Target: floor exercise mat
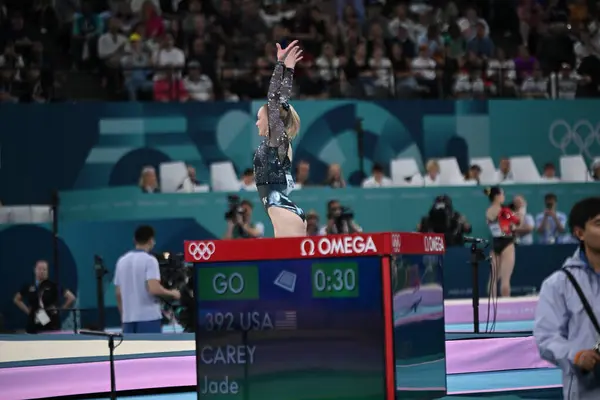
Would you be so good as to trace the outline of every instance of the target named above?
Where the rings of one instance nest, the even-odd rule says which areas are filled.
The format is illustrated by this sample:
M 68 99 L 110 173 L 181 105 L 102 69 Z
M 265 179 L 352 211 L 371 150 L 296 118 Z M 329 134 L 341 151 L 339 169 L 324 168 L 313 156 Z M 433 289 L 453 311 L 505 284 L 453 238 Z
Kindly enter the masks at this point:
M 484 324 L 489 321 L 505 322 L 530 321 L 534 320 L 535 309 L 537 305 L 538 296 L 523 296 L 525 297 L 505 298 L 500 298 L 494 303 L 490 304 L 489 298 L 481 298 L 479 304 L 479 322 Z M 444 300 L 445 320 L 445 324 L 470 324 L 472 330 L 473 318 L 473 312 L 472 299 L 463 299 L 459 300 Z

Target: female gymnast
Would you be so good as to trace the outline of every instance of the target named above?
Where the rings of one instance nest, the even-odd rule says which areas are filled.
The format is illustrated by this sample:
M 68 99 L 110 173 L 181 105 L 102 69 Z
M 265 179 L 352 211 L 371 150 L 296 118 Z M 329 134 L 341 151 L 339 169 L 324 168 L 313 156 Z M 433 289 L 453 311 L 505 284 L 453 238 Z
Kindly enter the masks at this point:
M 302 50 L 297 46 L 298 41 L 293 41 L 284 49 L 277 42 L 277 63 L 275 67 L 269 84 L 267 104 L 261 107 L 258 112 L 256 125 L 260 136 L 265 138 L 256 151 L 253 160 L 256 183 L 259 195 L 273 225 L 275 237 L 294 237 L 306 235 L 306 219 L 304 211 L 295 204 L 288 196 L 294 187 L 294 181 L 291 174 L 292 151 L 290 141 L 298 134 L 300 127 L 300 119 L 296 111 L 289 103 L 292 87 L 293 74 L 296 63 L 302 59 Z
M 493 299 L 496 295 L 498 282 L 500 280 L 501 296 L 509 298 L 511 290 L 510 281 L 514 268 L 515 260 L 514 229 L 519 223 L 519 219 L 513 211 L 508 207 L 502 205 L 505 200 L 504 191 L 500 187 L 496 186 L 488 188 L 484 191 L 488 197 L 491 204 L 486 213 L 486 220 L 492 235 L 492 241 L 493 247 L 491 253 L 491 263 L 492 267 L 488 289 Z

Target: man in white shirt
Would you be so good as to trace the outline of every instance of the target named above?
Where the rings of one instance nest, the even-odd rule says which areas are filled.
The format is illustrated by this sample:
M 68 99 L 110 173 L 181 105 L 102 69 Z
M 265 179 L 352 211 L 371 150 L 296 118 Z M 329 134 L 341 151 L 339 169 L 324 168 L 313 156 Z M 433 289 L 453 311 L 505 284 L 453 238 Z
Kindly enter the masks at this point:
M 392 180 L 384 175 L 383 167 L 379 164 L 374 164 L 372 170 L 372 176 L 364 180 L 362 184 L 362 188 L 371 188 L 392 187 Z
M 506 158 L 502 158 L 499 164 L 499 168 L 496 173 L 496 182 L 500 184 L 514 183 L 514 177 L 511 168 L 510 159 Z
M 549 183 L 561 182 L 560 181 L 560 180 L 556 175 L 556 170 L 555 166 L 551 163 L 546 163 L 544 166 L 542 175 L 541 176 L 542 181 Z
M 188 63 L 188 74 L 184 80 L 184 85 L 191 99 L 198 101 L 209 101 L 214 99 L 213 83 L 209 76 L 202 73 L 201 64 L 197 61 L 192 61 Z
M 166 33 L 161 47 L 154 55 L 154 65 L 160 69 L 172 68 L 177 71 L 176 77 L 181 77 L 180 72 L 185 65 L 185 55 L 182 50 L 174 46 L 174 36 L 170 33 Z M 156 73 L 155 76 L 155 80 L 163 79 L 165 74 Z
M 127 37 L 120 32 L 121 23 L 119 19 L 115 18 L 111 18 L 109 21 L 109 26 L 108 31 L 100 36 L 98 40 L 98 55 L 101 60 L 110 66 L 118 66 L 122 57 L 124 54 L 125 47 L 128 42 Z
M 118 308 L 120 313 L 123 326 L 123 333 L 161 333 L 161 307 L 157 296 L 168 297 L 176 300 L 180 299 L 180 292 L 176 290 L 167 290 L 162 286 L 158 262 L 156 258 L 149 253 L 155 245 L 155 236 L 153 228 L 149 226 L 141 226 L 136 229 L 134 237 L 135 249 L 126 253 L 117 261 L 114 279 L 115 290 Z

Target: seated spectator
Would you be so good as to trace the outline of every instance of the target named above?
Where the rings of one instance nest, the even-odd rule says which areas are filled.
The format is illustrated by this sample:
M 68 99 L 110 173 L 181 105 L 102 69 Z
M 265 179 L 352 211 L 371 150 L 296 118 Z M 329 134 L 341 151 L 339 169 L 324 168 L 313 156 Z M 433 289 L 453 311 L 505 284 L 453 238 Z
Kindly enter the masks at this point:
M 418 86 L 417 82 L 415 79 L 411 70 L 410 60 L 403 52 L 403 48 L 399 43 L 395 43 L 392 45 L 391 58 L 392 70 L 394 75 L 396 96 L 400 98 L 409 97 L 415 92 Z
M 122 58 L 125 54 L 125 48 L 128 41 L 127 40 L 126 36 L 121 33 L 121 22 L 116 18 L 110 18 L 108 25 L 108 31 L 100 36 L 98 40 L 98 56 L 105 66 L 113 68 L 119 66 Z
M 558 98 L 563 99 L 573 99 L 575 98 L 580 79 L 579 75 L 574 71 L 572 70 L 570 65 L 566 63 L 563 63 L 559 72 L 557 76 L 557 84 Z
M 139 186 L 143 193 L 159 193 L 160 191 L 155 168 L 151 166 L 145 166 L 142 170 L 139 181 Z
M 468 182 L 474 182 L 478 185 L 480 184 L 481 168 L 479 165 L 475 164 L 472 164 L 469 169 L 465 175 L 465 181 Z
M 179 78 L 179 73 L 169 70 L 164 70 L 160 73 L 160 77 L 154 81 L 154 100 L 160 102 L 169 102 L 174 101 L 185 102 L 189 100 L 189 95 L 185 87 L 183 80 Z
M 187 175 L 183 182 L 179 186 L 177 189 L 178 192 L 190 193 L 199 192 L 205 192 L 209 191 L 208 185 L 202 185 L 200 181 L 197 178 L 196 170 L 192 165 L 187 165 Z
M 436 67 L 436 63 L 430 55 L 426 44 L 419 47 L 418 57 L 414 58 L 411 64 L 412 72 L 419 86 L 428 94 L 427 97 L 435 97 L 437 94 Z
M 47 103 L 50 99 L 50 88 L 43 82 L 40 67 L 36 65 L 31 64 L 26 72 L 23 83 L 21 101 L 27 103 Z
M 593 162 L 591 166 L 592 178 L 595 181 L 600 181 L 600 160 L 597 160 Z
M 7 42 L 4 47 L 4 50 L 2 54 L 0 54 L 0 68 L 7 68 L 15 70 L 15 80 L 20 80 L 20 75 L 19 70 L 25 67 L 25 63 L 22 55 L 18 54 L 16 50 L 15 46 L 13 42 Z
M 409 17 L 406 4 L 402 3 L 395 6 L 393 18 L 388 25 L 388 30 L 390 35 L 393 36 L 398 33 L 398 29 L 402 27 L 408 35 L 414 39 L 415 22 Z
M 560 180 L 556 175 L 556 169 L 553 163 L 546 163 L 543 168 L 543 171 L 541 177 L 542 180 L 549 183 L 556 182 L 560 182 Z
M 520 90 L 522 97 L 532 99 L 545 99 L 549 97 L 548 89 L 548 79 L 543 76 L 541 69 L 536 69 L 533 74 L 529 75 L 526 74 L 521 85 Z
M 240 190 L 243 191 L 257 191 L 257 189 L 254 174 L 254 170 L 251 168 L 249 168 L 244 171 L 240 180 Z
M 416 50 L 417 48 L 414 42 L 409 33 L 409 28 L 403 25 L 398 27 L 397 33 L 394 34 L 393 42 L 401 46 L 403 53 L 407 57 L 413 59 L 416 55 Z
M 486 92 L 485 83 L 482 78 L 482 74 L 480 70 L 476 69 L 469 72 L 465 70 L 461 71 L 457 76 L 454 86 L 453 91 L 457 99 L 483 98 Z
M 10 23 L 6 27 L 3 34 L 3 39 L 7 42 L 13 43 L 15 47 L 15 53 L 28 55 L 33 42 L 39 39 L 39 35 L 37 30 L 39 27 L 30 26 L 26 24 L 23 16 L 20 11 L 14 11 L 10 19 Z
M 500 184 L 505 183 L 514 183 L 514 177 L 511 168 L 510 159 L 505 157 L 500 160 L 499 167 L 496 173 L 496 182 Z
M 165 27 L 162 19 L 160 15 L 160 7 L 159 0 L 148 0 L 144 1 L 132 0 L 131 7 L 132 12 L 136 13 L 137 5 L 133 2 L 142 3 L 141 9 L 139 12 L 140 18 L 145 28 L 146 35 L 151 38 L 157 38 L 162 36 L 165 32 Z
M 339 57 L 335 54 L 335 50 L 332 44 L 327 42 L 322 45 L 322 49 L 321 54 L 315 61 L 315 65 L 318 69 L 320 77 L 325 83 L 330 84 L 336 81 L 339 77 L 339 70 L 341 66 L 341 62 Z
M 487 70 L 486 72 L 487 78 L 495 87 L 497 92 L 501 95 L 506 93 L 512 96 L 514 93 L 515 84 L 517 77 L 514 60 L 506 58 L 504 50 L 500 48 L 496 48 L 495 57 L 491 58 L 487 60 Z
M 307 64 L 304 70 L 304 74 L 298 78 L 298 84 L 299 98 L 304 99 L 327 99 L 329 96 L 327 84 L 322 78 L 318 69 L 310 64 Z
M 346 188 L 346 183 L 343 177 L 340 165 L 335 163 L 330 165 L 328 170 L 327 177 L 325 181 L 325 185 L 334 188 Z
M 373 54 L 369 61 L 369 68 L 373 71 L 374 77 L 374 85 L 377 91 L 376 97 L 387 97 L 390 93 L 393 80 L 392 73 L 393 72 L 392 63 L 385 53 L 385 49 L 382 47 L 378 47 L 373 50 Z
M 447 56 L 454 59 L 458 59 L 464 56 L 465 54 L 467 44 L 465 39 L 456 23 L 451 23 L 448 28 L 447 32 L 445 33 L 444 42 L 446 49 L 448 47 Z
M 310 172 L 310 164 L 306 161 L 300 160 L 296 166 L 295 171 L 295 175 L 296 179 L 295 186 L 299 188 L 310 186 L 312 186 L 309 176 Z
M 121 60 L 121 65 L 124 69 L 123 73 L 125 78 L 125 85 L 130 101 L 137 101 L 139 92 L 144 92 L 151 93 L 154 87 L 150 76 L 152 72 L 150 68 L 152 66 L 149 51 L 143 46 L 142 38 L 139 34 L 135 33 L 130 36 L 129 43 L 129 51 Z
M 429 54 L 429 56 L 433 57 L 435 53 L 441 51 L 444 45 L 442 36 L 440 35 L 438 26 L 432 22 L 427 28 L 427 32 L 419 37 L 417 41 L 419 48 L 422 46 L 426 46 Z
M 85 63 L 92 63 L 96 60 L 97 56 L 98 38 L 104 33 L 104 22 L 102 18 L 99 14 L 93 12 L 92 4 L 90 0 L 81 2 L 81 12 L 74 15 L 72 30 L 71 50 L 76 66 L 80 67 Z
M 370 69 L 368 63 L 366 43 L 360 42 L 356 47 L 353 55 L 346 64 L 344 70 L 345 77 L 349 85 L 349 90 L 347 94 L 351 96 L 363 96 L 366 90 L 366 86 L 368 86 L 372 80 L 373 73 Z
M 203 73 L 200 63 L 197 61 L 192 61 L 188 63 L 188 74 L 184 79 L 184 85 L 186 90 L 189 95 L 190 99 L 197 101 L 210 101 L 214 100 L 214 92 L 213 83 L 210 77 Z
M 491 39 L 486 35 L 485 26 L 480 21 L 476 26 L 476 36 L 468 42 L 467 47 L 468 50 L 474 52 L 478 57 L 487 58 L 491 58 L 494 54 L 494 45 Z
M 21 90 L 20 83 L 15 79 L 16 71 L 12 69 L 0 69 L 0 103 L 17 103 L 21 95 Z
M 363 181 L 362 186 L 364 188 L 371 188 L 392 187 L 392 180 L 384 175 L 384 170 L 382 165 L 375 163 L 372 168 L 372 175 L 368 178 Z
M 167 33 L 162 37 L 161 46 L 157 52 L 153 55 L 153 64 L 160 70 L 155 75 L 155 80 L 163 79 L 174 73 L 178 79 L 181 75 L 181 71 L 185 66 L 186 59 L 183 51 L 175 46 L 173 34 Z M 164 72 L 162 70 L 170 70 Z
M 474 7 L 470 7 L 465 10 L 464 14 L 464 18 L 462 18 L 457 21 L 460 26 L 465 26 L 464 33 L 465 37 L 469 40 L 473 38 L 477 35 L 477 26 L 481 24 L 484 26 L 485 36 L 489 36 L 490 30 L 489 26 L 486 20 L 478 15 L 477 11 Z
M 425 186 L 438 186 L 440 183 L 439 179 L 440 169 L 439 163 L 435 160 L 432 159 L 427 162 L 426 167 L 426 173 L 424 177 L 424 182 Z
M 518 56 L 514 60 L 515 67 L 517 74 L 518 79 L 524 79 L 524 78 L 532 75 L 538 64 L 537 59 L 530 54 L 528 48 L 525 46 L 519 46 Z

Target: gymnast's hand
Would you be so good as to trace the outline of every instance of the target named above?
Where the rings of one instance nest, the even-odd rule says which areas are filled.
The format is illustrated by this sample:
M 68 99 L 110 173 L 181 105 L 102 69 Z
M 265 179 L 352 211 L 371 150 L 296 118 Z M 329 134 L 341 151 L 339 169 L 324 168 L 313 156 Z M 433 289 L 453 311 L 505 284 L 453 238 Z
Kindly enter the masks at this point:
M 296 63 L 302 60 L 302 50 L 297 45 L 298 41 L 296 39 L 283 49 L 280 44 L 276 42 L 277 54 L 277 59 L 282 62 L 284 62 L 286 68 L 292 69 L 295 67 Z

